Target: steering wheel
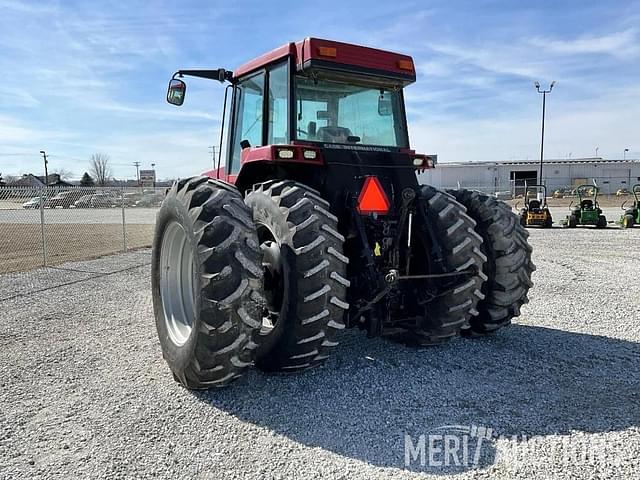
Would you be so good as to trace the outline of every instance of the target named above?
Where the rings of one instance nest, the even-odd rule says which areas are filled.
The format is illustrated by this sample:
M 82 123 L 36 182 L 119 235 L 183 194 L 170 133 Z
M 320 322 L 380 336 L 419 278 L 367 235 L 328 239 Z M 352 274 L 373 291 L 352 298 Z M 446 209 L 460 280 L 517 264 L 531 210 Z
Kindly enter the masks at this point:
M 297 128 L 297 133 L 301 133 L 308 136 L 308 132 L 305 131 L 300 128 Z

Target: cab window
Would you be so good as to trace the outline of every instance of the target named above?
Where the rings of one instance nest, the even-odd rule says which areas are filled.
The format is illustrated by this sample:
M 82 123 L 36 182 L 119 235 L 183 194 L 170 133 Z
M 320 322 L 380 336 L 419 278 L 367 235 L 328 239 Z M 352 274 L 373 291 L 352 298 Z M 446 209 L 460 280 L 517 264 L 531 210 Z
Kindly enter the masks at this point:
M 232 152 L 230 160 L 229 173 L 236 174 L 240 169 L 240 158 L 241 148 L 240 143 L 245 140 L 252 146 L 262 146 L 263 118 L 264 84 L 265 74 L 262 72 L 242 81 L 237 85 L 235 93 L 235 122 L 232 143 Z
M 268 106 L 269 110 L 268 133 L 267 144 L 283 144 L 288 143 L 289 139 L 288 102 L 289 93 L 288 82 L 288 62 L 273 68 L 269 71 L 268 92 Z

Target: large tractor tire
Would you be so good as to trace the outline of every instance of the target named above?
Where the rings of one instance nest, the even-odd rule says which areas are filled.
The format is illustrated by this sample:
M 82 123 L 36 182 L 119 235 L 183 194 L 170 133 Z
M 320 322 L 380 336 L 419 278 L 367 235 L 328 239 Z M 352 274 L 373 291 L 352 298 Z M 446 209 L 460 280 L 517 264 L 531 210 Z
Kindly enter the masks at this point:
M 255 359 L 256 367 L 266 371 L 296 371 L 306 369 L 322 363 L 338 343 L 336 339 L 337 332 L 345 327 L 344 316 L 349 306 L 346 300 L 346 291 L 349 284 L 346 272 L 348 259 L 343 253 L 344 237 L 338 232 L 337 219 L 329 210 L 329 203 L 320 197 L 319 193 L 304 185 L 293 181 L 283 180 L 258 184 L 245 196 L 245 203 L 252 212 L 257 229 L 265 273 L 265 296 L 267 301 Z
M 196 177 L 175 183 L 167 195 L 158 213 L 152 255 L 152 295 L 157 329 L 163 355 L 178 382 L 191 390 L 225 386 L 240 376 L 251 363 L 261 322 L 264 299 L 262 295 L 263 273 L 257 234 L 250 213 L 238 191 L 231 185 L 204 177 Z
M 490 333 L 510 324 L 512 318 L 519 316 L 522 305 L 528 302 L 527 293 L 532 286 L 531 275 L 536 268 L 531 259 L 532 248 L 527 240 L 529 234 L 520 224 L 517 217 L 506 204 L 482 193 L 462 189 L 450 191 L 457 200 L 467 208 L 467 213 L 477 222 L 476 231 L 483 239 L 482 249 L 488 259 L 482 268 L 488 277 L 482 291 L 485 297 L 478 305 L 479 315 L 471 318 L 469 329 L 462 332 L 469 335 Z
M 441 248 L 442 263 L 441 268 L 445 272 L 458 272 L 468 270 L 475 270 L 472 274 L 445 278 L 438 280 L 440 291 L 432 298 L 418 300 L 425 304 L 425 315 L 418 329 L 411 332 L 414 341 L 421 345 L 439 344 L 459 335 L 462 328 L 466 326 L 472 317 L 478 314 L 476 307 L 484 297 L 481 291 L 482 285 L 487 279 L 481 268 L 487 259 L 481 250 L 482 239 L 475 231 L 476 222 L 465 213 L 465 208 L 450 195 L 429 186 L 423 186 L 420 193 L 418 214 L 423 216 L 419 220 L 430 226 L 430 230 Z M 430 266 L 425 273 L 441 273 Z

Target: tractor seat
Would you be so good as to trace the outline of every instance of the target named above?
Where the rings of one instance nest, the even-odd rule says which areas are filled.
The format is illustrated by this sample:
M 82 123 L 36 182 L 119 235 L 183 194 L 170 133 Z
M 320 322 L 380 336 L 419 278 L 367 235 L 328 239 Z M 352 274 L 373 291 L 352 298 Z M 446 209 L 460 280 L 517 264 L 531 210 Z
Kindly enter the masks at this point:
M 317 129 L 317 140 L 322 142 L 339 143 L 347 143 L 347 138 L 352 135 L 351 130 L 345 127 L 341 127 L 325 126 Z
M 539 210 L 541 206 L 541 202 L 538 200 L 531 200 L 529 203 L 529 209 L 532 210 Z
M 588 199 L 587 200 L 583 200 L 581 203 L 581 208 L 584 209 L 591 209 L 593 208 L 593 204 L 592 200 Z

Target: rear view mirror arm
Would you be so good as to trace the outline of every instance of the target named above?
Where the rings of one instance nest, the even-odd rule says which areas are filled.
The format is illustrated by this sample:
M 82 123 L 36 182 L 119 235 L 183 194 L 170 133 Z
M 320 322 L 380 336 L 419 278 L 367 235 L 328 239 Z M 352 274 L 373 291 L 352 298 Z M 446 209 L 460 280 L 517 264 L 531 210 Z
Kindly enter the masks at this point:
M 189 76 L 208 79 L 215 80 L 222 82 L 228 81 L 233 84 L 233 72 L 221 68 L 216 70 L 178 70 L 173 76 L 173 78 L 180 78 L 184 76 Z

